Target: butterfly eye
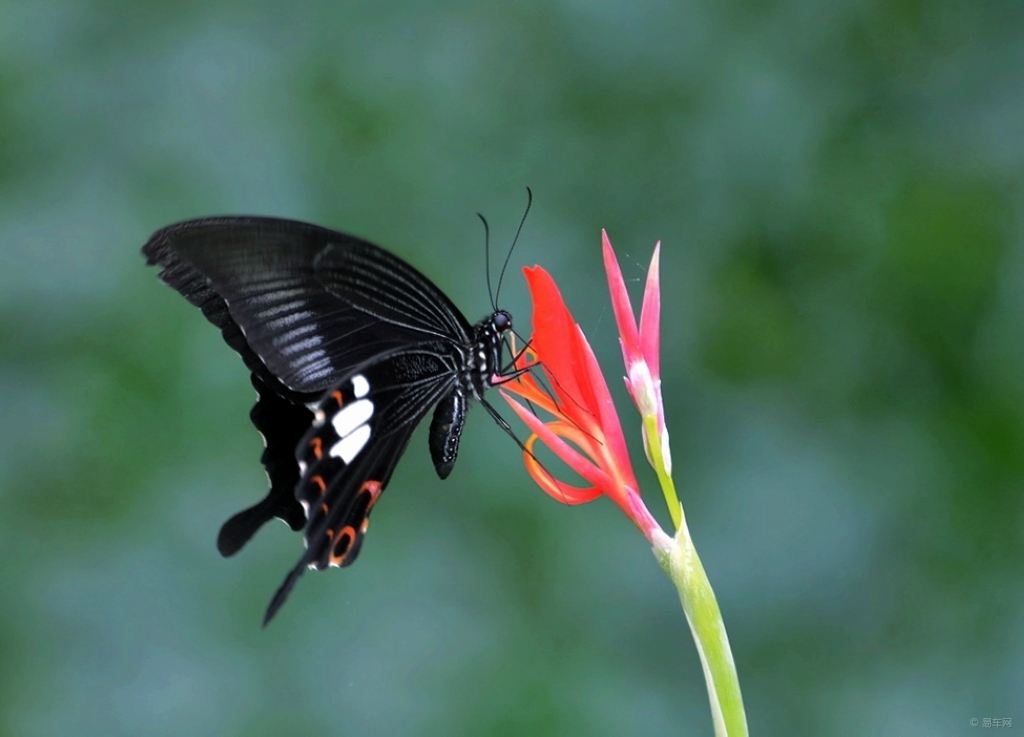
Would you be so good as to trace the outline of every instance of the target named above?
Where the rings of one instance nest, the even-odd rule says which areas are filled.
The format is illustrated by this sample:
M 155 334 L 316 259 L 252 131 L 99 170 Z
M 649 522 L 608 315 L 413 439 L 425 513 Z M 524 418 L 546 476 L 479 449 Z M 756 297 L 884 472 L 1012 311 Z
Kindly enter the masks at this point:
M 504 311 L 499 311 L 494 313 L 492 320 L 492 324 L 498 332 L 504 332 L 511 328 L 512 322 L 510 314 Z

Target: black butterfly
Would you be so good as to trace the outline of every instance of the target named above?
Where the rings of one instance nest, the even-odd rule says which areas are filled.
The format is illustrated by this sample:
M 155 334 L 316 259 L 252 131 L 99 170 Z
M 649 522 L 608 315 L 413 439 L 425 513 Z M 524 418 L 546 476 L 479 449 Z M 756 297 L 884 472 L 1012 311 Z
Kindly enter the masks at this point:
M 216 541 L 223 556 L 236 554 L 265 522 L 276 516 L 304 534 L 307 550 L 273 597 L 263 622 L 270 621 L 306 568 L 351 565 L 359 553 L 372 510 L 421 419 L 434 407 L 428 442 L 435 469 L 442 480 L 452 472 L 470 398 L 479 399 L 493 416 L 497 414 L 482 398 L 486 388 L 512 375 L 501 371 L 502 340 L 511 327 L 511 315 L 500 309 L 473 326 L 436 286 L 407 263 L 366 241 L 308 223 L 261 217 L 215 217 L 177 223 L 156 231 L 142 249 L 149 265 L 161 266 L 160 278 L 197 306 L 244 360 L 259 398 L 249 417 L 267 441 L 262 459 L 271 483 L 265 499 L 227 520 Z

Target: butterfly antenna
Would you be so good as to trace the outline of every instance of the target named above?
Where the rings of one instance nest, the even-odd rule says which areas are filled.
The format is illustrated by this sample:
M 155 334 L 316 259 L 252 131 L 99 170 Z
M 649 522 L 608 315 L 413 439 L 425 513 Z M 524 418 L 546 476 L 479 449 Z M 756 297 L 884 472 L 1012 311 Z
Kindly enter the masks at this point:
M 496 306 L 504 274 L 528 214 L 531 208 L 533 196 L 531 188 L 527 186 L 528 202 L 512 244 L 509 250 L 499 275 L 498 284 L 494 301 Z
M 492 306 L 492 311 L 497 311 L 495 296 L 491 286 L 489 258 L 489 225 L 486 219 L 481 213 L 477 212 L 476 214 L 483 224 L 485 231 L 485 269 L 487 286 L 490 299 Z M 500 280 L 499 287 L 500 289 Z

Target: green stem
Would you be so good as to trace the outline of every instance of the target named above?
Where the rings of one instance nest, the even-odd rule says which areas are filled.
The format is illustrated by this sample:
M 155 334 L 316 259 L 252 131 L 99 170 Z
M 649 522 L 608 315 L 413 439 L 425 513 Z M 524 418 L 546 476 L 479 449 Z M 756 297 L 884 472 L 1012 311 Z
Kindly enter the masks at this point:
M 675 584 L 700 657 L 708 691 L 716 737 L 747 737 L 748 730 L 738 678 L 722 616 L 708 578 L 689 534 L 682 507 L 679 502 L 663 444 L 667 445 L 667 437 L 659 433 L 657 414 L 653 411 L 645 412 L 641 409 L 647 457 L 657 475 L 676 530 L 675 538 L 671 538 L 655 525 L 651 541 L 659 563 Z
M 674 539 L 662 533 L 656 541 L 655 554 L 660 564 L 675 584 L 701 659 L 709 695 L 716 737 L 747 737 L 748 731 L 738 678 L 723 620 L 711 586 L 689 534 L 680 508 L 680 524 Z
M 656 472 L 671 516 L 674 528 L 678 530 L 683 523 L 682 508 L 677 495 L 672 477 L 668 471 L 662 449 L 661 440 L 658 430 L 657 415 L 649 414 L 643 417 L 643 425 L 645 437 L 645 448 L 650 464 Z

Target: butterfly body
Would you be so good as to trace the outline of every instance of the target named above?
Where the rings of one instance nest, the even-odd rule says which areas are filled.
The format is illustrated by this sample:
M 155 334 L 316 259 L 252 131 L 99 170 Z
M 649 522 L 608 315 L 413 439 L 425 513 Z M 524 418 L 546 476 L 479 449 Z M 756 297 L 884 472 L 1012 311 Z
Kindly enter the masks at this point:
M 410 265 L 369 242 L 314 225 L 275 218 L 221 217 L 180 222 L 157 231 L 142 249 L 148 264 L 161 267 L 160 278 L 200 309 L 244 360 L 259 398 L 249 417 L 267 442 L 262 459 L 271 487 L 263 500 L 228 519 L 218 536 L 218 548 L 225 557 L 237 553 L 264 523 L 276 516 L 304 534 L 306 550 L 273 599 L 264 620 L 269 622 L 305 569 L 350 565 L 359 554 L 371 512 L 420 421 L 434 408 L 427 444 L 438 476 L 446 479 L 454 466 L 468 406 L 499 378 L 503 336 L 511 327 L 511 316 L 499 309 L 473 327 L 443 293 Z

